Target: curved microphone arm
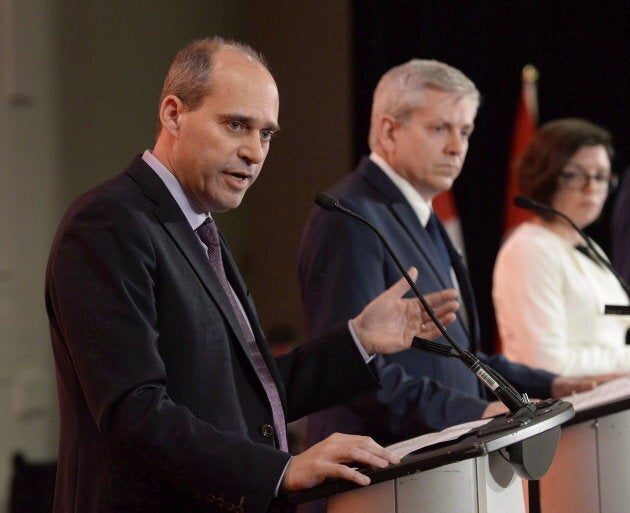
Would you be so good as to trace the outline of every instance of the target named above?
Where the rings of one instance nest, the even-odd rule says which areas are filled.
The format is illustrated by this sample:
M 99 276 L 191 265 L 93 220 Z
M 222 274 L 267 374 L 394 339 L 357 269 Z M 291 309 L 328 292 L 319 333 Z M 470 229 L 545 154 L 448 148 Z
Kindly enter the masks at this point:
M 504 378 L 494 370 L 484 364 L 471 352 L 460 348 L 437 317 L 433 310 L 424 298 L 384 236 L 370 221 L 343 206 L 337 199 L 327 194 L 321 193 L 316 196 L 315 201 L 319 206 L 329 211 L 337 211 L 356 219 L 366 225 L 378 236 L 386 250 L 405 279 L 426 312 L 453 349 L 453 354 L 446 347 L 436 343 L 429 344 L 425 347 L 421 347 L 423 339 L 415 337 L 411 347 L 419 348 L 440 356 L 454 356 L 460 359 L 466 366 L 472 370 L 509 410 L 513 413 L 515 418 L 532 418 L 534 414 L 526 394 L 522 395 Z M 436 348 L 435 345 L 442 346 L 442 349 Z
M 598 251 L 593 242 L 579 226 L 568 216 L 562 212 L 550 206 L 538 202 L 526 196 L 521 195 L 514 198 L 513 202 L 517 207 L 529 210 L 550 212 L 560 217 L 570 224 L 571 227 L 582 237 L 594 259 L 610 271 L 618 281 L 630 300 L 630 288 L 624 280 L 616 271 L 609 261 Z

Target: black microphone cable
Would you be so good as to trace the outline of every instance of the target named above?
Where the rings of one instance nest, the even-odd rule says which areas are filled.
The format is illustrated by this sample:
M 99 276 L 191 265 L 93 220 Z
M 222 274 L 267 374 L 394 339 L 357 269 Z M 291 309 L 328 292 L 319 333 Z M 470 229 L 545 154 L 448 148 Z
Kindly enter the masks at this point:
M 608 259 L 601 255 L 591 240 L 577 224 L 568 216 L 562 212 L 550 206 L 538 202 L 527 196 L 520 195 L 514 198 L 513 202 L 516 206 L 527 210 L 544 211 L 557 215 L 569 223 L 572 228 L 582 237 L 586 244 L 589 251 L 594 259 L 611 272 L 620 284 L 630 301 L 630 288 L 624 280 L 616 271 Z M 614 306 L 610 308 L 616 308 Z
M 338 211 L 356 219 L 369 227 L 380 239 L 386 250 L 405 279 L 426 312 L 456 353 L 452 355 L 458 357 L 497 397 L 512 413 L 514 418 L 532 418 L 535 414 L 535 407 L 529 400 L 526 394 L 520 394 L 509 382 L 493 369 L 485 365 L 471 352 L 460 348 L 437 317 L 433 310 L 426 301 L 420 292 L 384 236 L 370 221 L 343 206 L 335 197 L 324 193 L 318 193 L 315 199 L 317 205 L 329 211 Z M 418 341 L 425 340 L 415 336 L 416 343 L 412 343 L 412 347 L 419 348 Z M 434 348 L 426 350 L 437 354 L 439 352 Z

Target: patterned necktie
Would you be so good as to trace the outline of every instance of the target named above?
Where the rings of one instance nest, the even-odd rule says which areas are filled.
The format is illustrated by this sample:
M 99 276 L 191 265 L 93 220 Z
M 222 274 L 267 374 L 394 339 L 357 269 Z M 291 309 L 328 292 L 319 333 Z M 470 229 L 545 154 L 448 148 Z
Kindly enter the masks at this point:
M 285 417 L 278 391 L 267 365 L 261 353 L 241 305 L 234 292 L 227 278 L 222 260 L 218 230 L 213 220 L 208 218 L 196 231 L 199 237 L 208 249 L 207 254 L 212 267 L 216 274 L 229 300 L 240 327 L 248 348 L 250 357 L 252 361 L 257 375 L 265 391 L 271 406 L 277 441 L 281 450 L 288 452 L 288 448 Z
M 440 259 L 440 263 L 444 271 L 445 269 L 449 279 L 449 286 L 452 286 L 450 275 L 451 266 L 452 266 L 449 253 L 439 228 L 439 222 L 434 212 L 432 211 L 426 226 L 426 229 L 434 243 L 435 248 Z

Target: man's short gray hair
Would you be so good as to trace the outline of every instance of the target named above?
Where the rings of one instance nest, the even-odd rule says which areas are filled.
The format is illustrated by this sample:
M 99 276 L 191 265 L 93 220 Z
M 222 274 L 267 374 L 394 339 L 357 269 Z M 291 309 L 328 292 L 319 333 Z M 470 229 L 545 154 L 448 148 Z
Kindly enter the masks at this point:
M 369 142 L 371 149 L 378 138 L 378 121 L 382 115 L 387 114 L 403 122 L 414 110 L 423 107 L 426 89 L 432 89 L 459 94 L 463 97 L 471 97 L 479 107 L 481 96 L 474 83 L 463 73 L 455 68 L 439 61 L 432 60 L 413 59 L 407 62 L 392 68 L 382 76 L 374 92 L 373 99 Z

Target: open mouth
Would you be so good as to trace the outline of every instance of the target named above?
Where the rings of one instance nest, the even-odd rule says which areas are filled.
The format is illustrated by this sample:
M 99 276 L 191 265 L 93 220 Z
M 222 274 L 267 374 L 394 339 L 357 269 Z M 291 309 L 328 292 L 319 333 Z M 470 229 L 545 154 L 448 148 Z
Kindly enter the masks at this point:
M 240 183 L 247 181 L 250 177 L 251 176 L 243 172 L 239 172 L 237 171 L 235 172 L 227 172 L 226 174 L 232 179 Z

